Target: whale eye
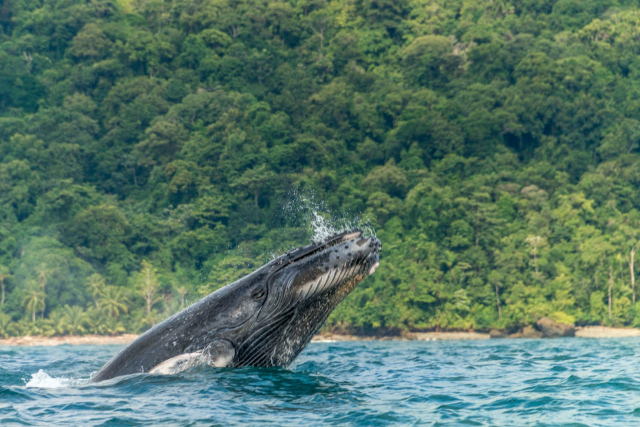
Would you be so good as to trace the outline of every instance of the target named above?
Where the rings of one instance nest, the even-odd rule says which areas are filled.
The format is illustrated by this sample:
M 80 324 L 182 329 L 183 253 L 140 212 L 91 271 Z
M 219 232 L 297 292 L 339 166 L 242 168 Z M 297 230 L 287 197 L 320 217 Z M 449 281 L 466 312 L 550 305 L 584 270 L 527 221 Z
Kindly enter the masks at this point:
M 263 287 L 259 287 L 253 291 L 251 297 L 257 300 L 261 300 L 265 295 L 265 290 Z

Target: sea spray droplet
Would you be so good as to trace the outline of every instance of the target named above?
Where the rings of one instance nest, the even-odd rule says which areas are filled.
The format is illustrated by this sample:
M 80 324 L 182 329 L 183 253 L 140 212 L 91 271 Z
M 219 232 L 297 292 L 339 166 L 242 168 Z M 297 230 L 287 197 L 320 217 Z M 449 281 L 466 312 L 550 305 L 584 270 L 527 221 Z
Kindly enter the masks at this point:
M 368 236 L 376 236 L 375 230 L 369 222 L 350 212 L 332 212 L 324 202 L 318 200 L 313 192 L 304 190 L 304 194 L 294 190 L 288 194 L 286 202 L 283 203 L 282 210 L 282 214 L 289 226 L 306 228 L 312 241 L 317 242 L 321 242 L 341 231 L 347 230 L 360 229 Z
M 338 230 L 331 225 L 328 220 L 321 215 L 315 209 L 312 213 L 313 217 L 311 221 L 312 233 L 312 240 L 316 242 L 320 242 L 325 240 L 331 236 L 337 233 Z

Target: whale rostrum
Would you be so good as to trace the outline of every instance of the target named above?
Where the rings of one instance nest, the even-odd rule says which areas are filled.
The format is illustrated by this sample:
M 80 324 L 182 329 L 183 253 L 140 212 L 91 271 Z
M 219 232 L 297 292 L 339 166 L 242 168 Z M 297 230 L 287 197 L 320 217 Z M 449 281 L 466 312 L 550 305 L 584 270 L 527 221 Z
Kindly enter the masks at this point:
M 316 242 L 289 252 L 273 260 L 246 276 L 214 292 L 148 330 L 115 356 L 97 372 L 91 381 L 101 381 L 119 376 L 145 372 L 163 374 L 178 373 L 196 365 L 206 364 L 217 367 L 255 366 L 260 367 L 285 366 L 291 363 L 304 348 L 337 305 L 363 280 L 378 267 L 381 243 L 376 237 L 364 237 L 361 230 L 349 230 L 335 235 L 322 242 Z

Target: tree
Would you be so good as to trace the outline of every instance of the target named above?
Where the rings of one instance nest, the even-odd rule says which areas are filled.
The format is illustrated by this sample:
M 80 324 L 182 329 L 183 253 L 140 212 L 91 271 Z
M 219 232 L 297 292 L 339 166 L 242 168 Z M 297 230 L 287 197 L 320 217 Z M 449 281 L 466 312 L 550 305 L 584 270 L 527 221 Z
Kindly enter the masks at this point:
M 96 309 L 99 307 L 99 301 L 105 287 L 105 282 L 104 278 L 100 275 L 94 272 L 87 280 L 87 286 L 93 298 Z
M 108 317 L 103 319 L 100 324 L 98 328 L 98 333 L 102 334 L 111 335 L 116 335 L 122 333 L 126 331 L 126 329 L 122 323 L 113 317 Z
M 49 267 L 45 264 L 41 264 L 36 270 L 37 275 L 42 293 L 42 299 L 41 316 L 44 320 L 44 315 L 46 304 L 45 305 L 46 293 L 46 289 L 47 279 L 49 275 L 53 274 L 59 270 Z
M 65 329 L 71 334 L 77 335 L 85 333 L 85 326 L 87 325 L 88 319 L 87 315 L 82 307 L 65 305 L 63 309 L 63 320 Z
M 612 291 L 614 279 L 613 274 L 613 267 L 610 263 L 609 270 L 608 292 L 608 314 L 609 320 L 611 320 L 612 312 Z
M 323 9 L 318 11 L 314 11 L 310 13 L 308 18 L 309 26 L 318 39 L 318 58 L 322 60 L 323 54 L 323 50 L 326 36 L 326 32 L 331 22 L 330 16 Z
M 501 280 L 500 274 L 495 271 L 492 271 L 489 275 L 489 280 L 494 284 L 495 292 L 496 304 L 498 315 L 498 320 L 502 319 L 502 311 L 500 301 L 500 295 L 499 290 L 500 286 L 499 284 Z
M 1 293 L 0 298 L 0 307 L 4 306 L 5 302 L 6 286 L 5 280 L 8 278 L 9 274 L 9 269 L 5 266 L 0 264 L 0 289 Z
M 538 267 L 538 253 L 539 249 L 546 246 L 546 240 L 544 237 L 540 236 L 529 235 L 525 241 L 530 245 L 531 249 L 531 253 L 533 257 L 535 273 L 537 275 L 539 274 Z
M 44 291 L 42 291 L 41 285 L 39 285 L 34 282 L 32 282 L 29 287 L 26 291 L 26 295 L 23 299 L 23 303 L 25 306 L 26 310 L 31 312 L 32 316 L 32 323 L 35 323 L 36 319 L 36 312 L 39 310 L 44 310 L 45 305 L 44 301 L 45 297 Z
M 99 26 L 94 23 L 87 23 L 84 27 L 74 38 L 72 42 L 72 46 L 69 50 L 74 57 L 79 58 L 85 58 L 94 59 L 103 57 L 107 55 L 112 44 Z
M 100 310 L 106 315 L 116 319 L 122 312 L 127 313 L 128 311 L 128 300 L 125 295 L 125 291 L 121 287 L 111 286 L 105 286 L 100 302 Z
M 250 191 L 253 196 L 255 208 L 259 208 L 259 195 L 262 190 L 268 187 L 270 182 L 275 178 L 275 174 L 271 171 L 266 169 L 266 165 L 264 165 L 251 169 L 246 170 L 237 180 L 230 185 L 233 187 L 240 187 L 245 188 Z
M 185 304 L 185 297 L 188 293 L 188 289 L 183 285 L 176 288 L 176 292 L 178 293 L 180 300 L 180 309 L 183 309 Z
M 151 126 L 145 131 L 147 138 L 138 144 L 137 149 L 141 153 L 139 157 L 142 161 L 143 165 L 147 166 L 159 163 L 165 163 L 174 156 L 176 152 L 180 149 L 181 144 L 187 139 L 188 134 L 184 127 L 179 123 L 164 121 L 158 121 Z
M 634 263 L 635 251 L 635 247 L 630 248 L 629 260 L 630 278 L 632 293 L 632 304 L 634 304 L 635 306 L 636 300 L 635 279 Z
M 425 35 L 414 39 L 402 52 L 401 56 L 408 75 L 415 84 L 433 87 L 449 80 L 451 76 L 462 63 L 461 57 L 454 54 L 454 50 L 450 39 L 446 37 L 437 35 Z
M 142 260 L 141 267 L 137 284 L 139 292 L 145 302 L 146 316 L 150 316 L 151 312 L 153 306 L 162 300 L 162 297 L 158 296 L 159 285 L 157 275 L 157 269 L 153 267 L 150 263 L 145 260 Z M 151 323 L 154 325 L 155 321 Z
M 7 339 L 9 335 L 13 332 L 13 328 L 12 328 L 14 325 L 12 320 L 10 316 L 5 313 L 1 312 L 0 313 L 0 337 Z

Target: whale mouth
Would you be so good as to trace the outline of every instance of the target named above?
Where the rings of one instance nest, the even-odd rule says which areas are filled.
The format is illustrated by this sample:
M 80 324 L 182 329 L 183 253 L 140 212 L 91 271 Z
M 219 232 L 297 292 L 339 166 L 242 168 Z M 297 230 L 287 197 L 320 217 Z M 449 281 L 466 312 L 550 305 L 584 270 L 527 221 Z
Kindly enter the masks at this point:
M 333 290 L 350 288 L 354 278 L 358 278 L 358 282 L 374 272 L 379 267 L 379 254 L 382 244 L 375 236 L 364 237 L 361 230 L 351 230 L 331 237 L 322 243 L 316 243 L 304 248 L 299 249 L 299 255 L 292 262 L 301 263 L 301 268 L 296 285 L 297 292 L 301 299 L 306 300 Z
M 342 233 L 342 235 L 338 235 L 340 238 L 338 243 L 335 244 L 338 244 L 347 241 L 356 239 L 357 238 L 362 236 L 362 231 L 360 230 L 353 230 L 355 231 L 351 232 Z
M 347 231 L 337 234 L 328 238 L 323 242 L 318 242 L 319 248 L 323 250 L 323 249 L 327 249 L 345 242 L 355 240 L 362 237 L 363 231 L 358 229 L 354 229 L 356 230 Z M 368 240 L 368 238 L 363 238 L 359 241 Z
M 298 248 L 289 252 L 285 255 L 289 264 L 292 263 L 297 262 L 303 259 L 324 251 L 345 242 L 357 239 L 362 236 L 362 230 L 357 229 L 353 230 L 342 232 L 328 238 L 321 242 L 314 242 L 307 246 Z

